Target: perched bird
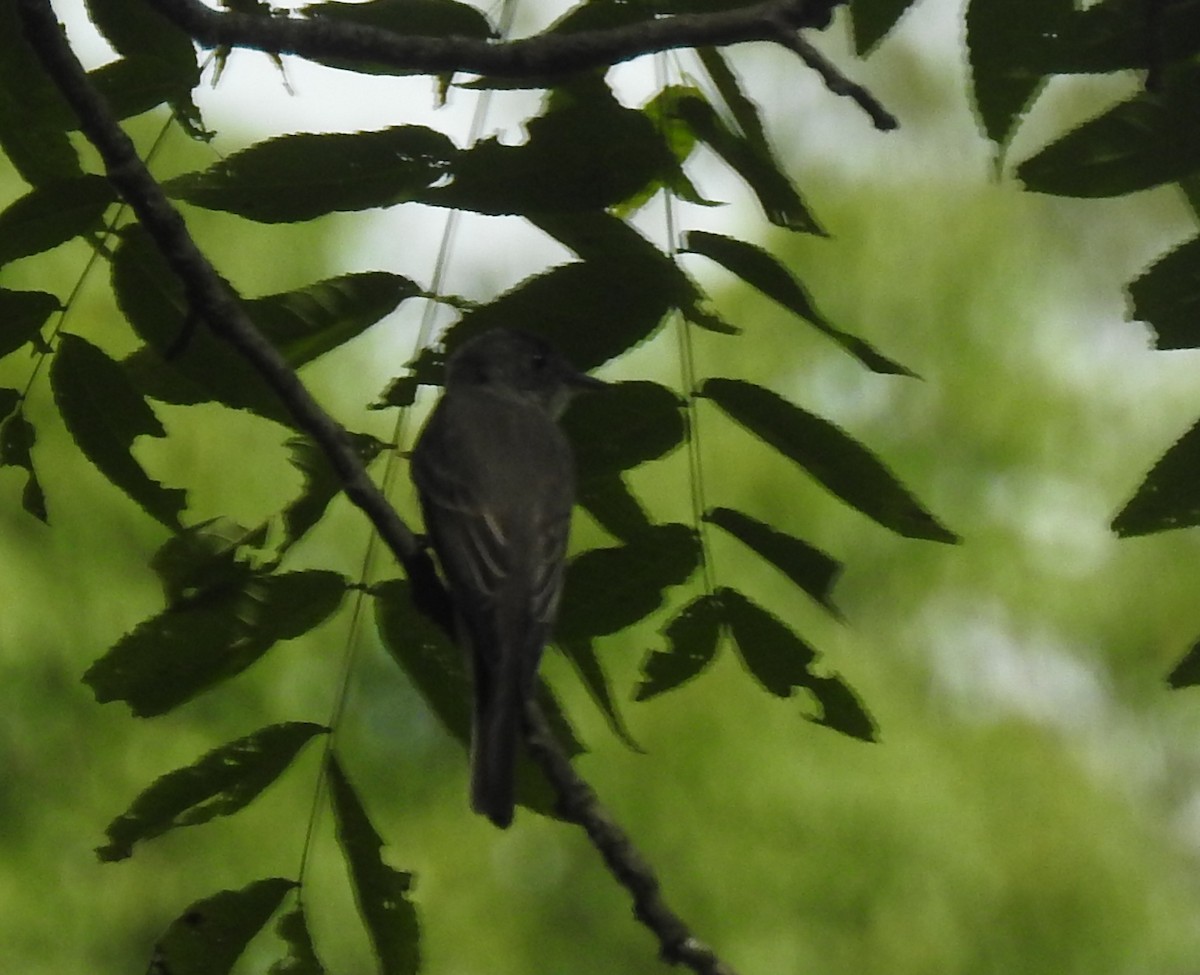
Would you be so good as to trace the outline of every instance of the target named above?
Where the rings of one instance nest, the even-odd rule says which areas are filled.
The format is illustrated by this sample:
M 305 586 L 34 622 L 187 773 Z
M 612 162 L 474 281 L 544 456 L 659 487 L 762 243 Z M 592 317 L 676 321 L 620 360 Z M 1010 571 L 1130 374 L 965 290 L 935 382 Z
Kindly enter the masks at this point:
M 544 644 L 551 638 L 561 591 L 574 490 L 574 463 L 569 443 L 556 422 L 576 390 L 604 383 L 581 373 L 543 339 L 519 331 L 496 328 L 467 341 L 448 358 L 444 394 L 432 412 L 413 451 L 411 473 L 417 488 L 426 528 L 448 583 L 455 611 L 457 636 L 470 658 L 473 682 L 473 716 L 471 744 L 471 801 L 473 809 L 504 829 L 513 818 L 515 761 L 522 734 L 525 703 L 531 693 Z

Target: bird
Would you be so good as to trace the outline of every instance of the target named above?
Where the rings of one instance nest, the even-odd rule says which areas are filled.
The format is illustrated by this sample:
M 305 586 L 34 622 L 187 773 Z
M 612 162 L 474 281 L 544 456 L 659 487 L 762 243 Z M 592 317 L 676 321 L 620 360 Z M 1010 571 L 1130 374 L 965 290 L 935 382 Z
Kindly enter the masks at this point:
M 606 384 L 575 369 L 563 355 L 541 337 L 517 329 L 493 328 L 465 341 L 447 359 L 443 393 L 422 430 L 411 454 L 411 471 L 428 537 L 446 579 L 454 610 L 456 640 L 466 652 L 472 677 L 471 806 L 499 828 L 507 828 L 513 820 L 516 758 L 524 730 L 524 714 L 544 647 L 552 636 L 561 593 L 575 487 L 574 459 L 568 439 L 557 422 L 576 392 Z

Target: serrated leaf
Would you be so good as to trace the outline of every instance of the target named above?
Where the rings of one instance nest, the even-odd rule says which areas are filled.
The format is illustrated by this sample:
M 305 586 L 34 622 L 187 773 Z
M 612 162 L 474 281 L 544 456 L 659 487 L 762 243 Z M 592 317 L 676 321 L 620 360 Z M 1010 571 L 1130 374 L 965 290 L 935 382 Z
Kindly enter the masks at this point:
M 592 476 L 576 485 L 576 503 L 585 509 L 605 530 L 621 541 L 629 541 L 652 527 L 652 523 L 639 501 L 619 474 Z
M 698 395 L 711 400 L 751 433 L 805 469 L 830 492 L 881 525 L 906 537 L 953 543 L 959 539 L 927 512 L 878 458 L 856 440 L 829 421 L 803 410 L 767 389 L 741 380 L 711 379 L 705 382 Z
M 220 517 L 189 526 L 167 539 L 151 558 L 150 565 L 159 578 L 167 606 L 172 607 L 201 598 L 205 593 L 246 585 L 254 574 L 253 566 L 238 559 L 243 547 L 261 545 L 263 538 L 262 531 L 250 532 L 230 519 Z
M 853 26 L 853 34 L 856 54 L 860 57 L 865 56 L 891 31 L 902 16 L 913 4 L 915 0 L 850 0 L 850 14 Z
M 1119 196 L 1178 180 L 1200 168 L 1200 63 L 1168 67 L 1159 90 L 1141 93 L 1072 131 L 1020 165 L 1016 172 L 1030 190 L 1066 197 L 1091 198 Z
M 561 641 L 582 641 L 618 632 L 646 618 L 662 605 L 665 589 L 685 582 L 700 564 L 701 550 L 696 534 L 692 529 L 680 524 L 656 525 L 620 546 L 592 549 L 572 559 L 567 570 L 556 635 Z
M 1162 258 L 1128 287 L 1134 303 L 1133 317 L 1152 325 L 1156 334 L 1156 348 L 1165 349 L 1200 348 L 1200 236 L 1190 240 Z
M 470 704 L 472 692 L 462 650 L 450 642 L 445 633 L 416 608 L 409 583 L 401 580 L 389 580 L 374 587 L 376 624 L 384 646 L 431 708 L 446 730 L 465 746 L 470 742 Z M 547 815 L 554 815 L 555 795 L 538 767 L 533 763 L 525 749 L 520 749 L 516 774 L 516 798 L 521 805 Z M 542 682 L 538 681 L 537 698 L 560 746 L 570 757 L 579 754 L 583 749 L 563 715 L 560 706 Z
M 482 140 L 455 160 L 450 184 L 428 189 L 418 195 L 421 202 L 490 214 L 522 214 L 603 209 L 631 198 L 649 184 L 678 166 L 652 122 L 642 112 L 621 106 L 599 74 L 585 74 L 551 90 L 545 112 L 527 122 L 528 139 L 524 144 L 508 147 L 495 138 Z
M 816 660 L 816 652 L 780 620 L 734 589 L 722 588 L 718 594 L 724 617 L 742 661 L 746 668 L 765 690 L 780 698 L 793 697 L 796 688 L 806 688 L 816 700 L 822 713 L 810 719 L 847 735 L 867 741 L 874 741 L 876 733 L 874 723 L 851 690 L 838 677 L 813 674 L 812 667 Z
M 26 41 L 17 3 L 0 2 L 0 147 L 23 180 L 33 186 L 56 181 L 68 180 L 81 175 L 79 159 L 62 125 L 62 120 L 70 115 L 70 110 Z
M 222 681 L 239 674 L 266 653 L 278 641 L 296 638 L 319 625 L 336 610 L 348 585 L 342 576 L 330 571 L 308 570 L 299 572 L 256 576 L 221 587 L 216 585 L 142 622 L 89 668 L 84 677 L 100 703 L 122 699 L 139 718 L 163 714 Z
M 232 815 L 248 805 L 284 772 L 304 745 L 316 735 L 330 730 L 320 725 L 302 722 L 287 722 L 270 726 L 212 750 L 192 765 L 172 771 L 158 779 L 140 794 L 127 811 L 112 821 L 106 829 L 108 843 L 96 850 L 100 860 L 110 862 L 130 857 L 136 843 L 148 840 L 179 827 L 203 824 L 216 817 Z
M 1200 685 L 1200 642 L 1194 644 L 1172 670 L 1167 679 L 1170 687 L 1178 689 Z
M 392 868 L 383 862 L 381 852 L 383 841 L 372 825 L 360 800 L 336 759 L 331 756 L 328 767 L 337 838 L 348 866 L 358 910 L 365 924 L 383 975 L 414 975 L 420 968 L 419 927 L 415 906 L 410 897 L 414 874 Z
M 771 223 L 792 231 L 825 235 L 823 230 L 809 211 L 795 187 L 774 158 L 764 147 L 733 131 L 723 122 L 709 103 L 698 95 L 678 99 L 673 109 L 677 118 L 687 124 L 696 137 L 705 143 L 745 181 L 757 198 L 767 218 Z
M 156 943 L 149 971 L 181 975 L 227 975 L 254 936 L 263 928 L 288 892 L 298 886 L 296 882 L 283 878 L 270 878 L 254 882 L 239 890 L 225 890 L 192 903 L 169 927 Z
M 45 496 L 33 465 L 31 451 L 36 441 L 36 431 L 21 409 L 6 408 L 4 397 L 0 397 L 0 450 L 0 466 L 15 466 L 26 471 L 26 481 L 22 493 L 22 505 L 24 510 L 44 523 L 49 523 Z M 0 393 L 10 392 L 16 395 L 14 391 L 0 389 Z
M 294 368 L 298 368 L 354 338 L 392 312 L 405 300 L 421 293 L 417 285 L 408 278 L 385 272 L 361 272 L 342 275 L 289 291 L 246 300 L 245 308 L 258 327 Z
M 563 418 L 562 425 L 572 443 L 578 481 L 583 482 L 592 477 L 610 475 L 664 456 L 684 441 L 686 426 L 683 412 L 684 402 L 676 393 L 656 383 L 645 381 L 626 381 L 609 385 L 594 395 L 576 397 Z
M 723 618 L 720 603 L 714 595 L 706 594 L 686 604 L 661 631 L 667 643 L 667 650 L 653 650 L 642 663 L 642 680 L 635 692 L 635 701 L 647 700 L 691 680 L 709 665 L 715 657 Z
M 120 366 L 97 347 L 71 333 L 60 333 L 58 348 L 50 366 L 50 379 L 56 405 L 73 440 L 87 458 L 110 482 L 123 491 L 149 514 L 169 528 L 179 529 L 179 513 L 186 507 L 186 491 L 167 487 L 150 478 L 131 453 L 132 442 L 139 436 L 165 437 L 166 432 L 146 401 L 130 386 Z
M 1073 11 L 1073 0 L 970 0 L 966 15 L 967 44 L 972 75 L 974 99 L 986 136 L 1000 146 L 1008 140 L 1018 117 L 1044 83 L 1049 64 L 1058 46 L 1057 37 L 1064 31 Z
M 166 62 L 172 71 L 184 75 L 190 71 L 194 85 L 200 78 L 192 39 L 146 0 L 85 0 L 89 18 L 119 54 L 131 58 L 152 56 Z
M 174 102 L 186 97 L 198 80 L 194 61 L 172 61 L 156 56 L 153 51 L 141 51 L 131 56 L 114 61 L 88 72 L 89 80 L 104 97 L 115 117 L 121 119 L 134 117 L 165 103 Z M 78 121 L 72 117 L 69 128 L 78 128 Z
M 758 105 L 747 96 L 738 77 L 719 48 L 707 47 L 697 49 L 697 54 L 729 113 L 746 141 L 763 153 L 770 152 L 765 130 L 762 122 Z
M 299 436 L 287 440 L 290 462 L 302 473 L 304 480 L 302 493 L 284 509 L 281 515 L 284 529 L 284 537 L 279 544 L 280 551 L 285 550 L 307 533 L 323 516 L 330 502 L 342 491 L 344 484 L 331 465 L 325 452 L 308 438 Z M 351 445 L 364 465 L 369 464 L 387 445 L 373 436 L 359 433 L 349 435 Z
M 54 248 L 77 236 L 101 229 L 104 211 L 116 200 L 115 191 L 104 177 L 88 174 L 73 179 L 42 184 L 35 187 L 0 212 L 0 265 Z
M 0 359 L 40 336 L 40 330 L 52 313 L 61 309 L 61 304 L 54 295 L 43 292 L 0 289 Z
M 1112 529 L 1122 538 L 1200 525 L 1200 492 L 1196 489 L 1200 481 L 1200 422 L 1190 428 L 1157 462 L 1140 485 L 1134 495 L 1112 522 Z
M 303 133 L 270 139 L 231 155 L 202 172 L 186 174 L 163 184 L 168 194 L 201 207 L 231 212 L 262 223 L 305 221 L 336 211 L 354 211 L 389 206 L 415 199 L 420 192 L 446 175 L 459 152 L 447 136 L 425 126 L 409 125 L 368 132 L 319 134 Z
M 372 0 L 372 2 L 323 2 L 299 8 L 302 14 L 313 19 L 355 24 L 390 31 L 404 36 L 473 38 L 479 40 L 495 39 L 497 32 L 485 15 L 474 7 L 451 0 Z M 361 73 L 385 75 L 403 75 L 427 72 L 363 60 L 321 56 L 312 59 L 320 63 Z
M 325 975 L 325 970 L 316 955 L 314 946 L 308 928 L 302 904 L 298 904 L 293 910 L 281 916 L 276 926 L 276 934 L 288 945 L 288 955 L 274 963 L 269 970 L 268 975 Z
M 721 235 L 693 230 L 686 235 L 685 251 L 702 255 L 716 262 L 768 297 L 811 324 L 872 371 L 882 374 L 914 376 L 909 370 L 879 353 L 870 344 L 858 337 L 836 328 L 821 315 L 798 280 L 769 253 L 756 245 Z
M 570 661 L 592 699 L 604 716 L 612 732 L 632 750 L 641 751 L 617 705 L 611 690 L 611 683 L 596 654 L 594 644 L 588 640 L 573 641 L 559 641 L 559 646 L 566 658 Z
M 843 567 L 840 562 L 799 538 L 783 533 L 760 521 L 733 509 L 718 507 L 707 512 L 704 517 L 706 521 L 716 524 L 782 572 L 794 583 L 836 616 L 841 616 L 831 598 L 832 589 Z

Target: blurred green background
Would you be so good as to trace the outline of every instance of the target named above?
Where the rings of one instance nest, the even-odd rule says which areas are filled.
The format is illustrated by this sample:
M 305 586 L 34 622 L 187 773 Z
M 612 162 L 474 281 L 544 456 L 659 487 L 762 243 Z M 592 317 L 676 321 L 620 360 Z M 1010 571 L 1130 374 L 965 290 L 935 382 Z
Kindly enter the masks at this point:
M 897 538 L 846 507 L 703 403 L 698 410 L 709 503 L 734 506 L 816 543 L 847 564 L 834 596 L 846 619 L 840 624 L 714 530 L 714 573 L 784 616 L 859 692 L 881 726 L 881 743 L 865 746 L 804 721 L 805 701 L 770 698 L 751 681 L 729 646 L 698 680 L 647 704 L 629 700 L 646 652 L 662 643 L 651 625 L 600 643 L 641 754 L 616 741 L 565 661 L 551 650 L 544 667 L 591 750 L 578 765 L 657 869 L 670 903 L 742 974 L 1195 973 L 1200 952 L 1200 695 L 1167 691 L 1163 677 L 1200 633 L 1195 532 L 1118 542 L 1106 526 L 1163 449 L 1200 415 L 1196 353 L 1152 353 L 1145 327 L 1127 321 L 1123 284 L 1195 226 L 1171 188 L 1113 201 L 1062 201 L 1027 194 L 995 172 L 966 100 L 962 54 L 943 20 L 914 18 L 855 74 L 901 115 L 902 130 L 883 137 L 779 55 L 749 53 L 734 60 L 774 121 L 772 132 L 830 238 L 764 238 L 803 280 L 826 317 L 920 374 L 920 380 L 870 375 L 811 329 L 694 261 L 727 318 L 745 330 L 743 337 L 696 336 L 699 372 L 753 378 L 838 423 L 879 453 L 925 505 L 965 540 L 955 548 Z M 19 511 L 20 471 L 0 468 L 0 966 L 24 974 L 143 971 L 155 938 L 193 899 L 264 876 L 296 875 L 313 798 L 319 749 L 313 746 L 269 793 L 235 818 L 163 836 L 118 865 L 96 862 L 104 827 L 153 779 L 225 741 L 276 720 L 329 720 L 350 647 L 354 655 L 337 748 L 398 868 L 415 871 L 427 973 L 595 973 L 666 970 L 580 832 L 524 812 L 506 834 L 467 812 L 464 758 L 378 645 L 368 611 L 356 626 L 352 601 L 312 639 L 281 645 L 232 683 L 152 722 L 94 702 L 79 676 L 115 639 L 162 606 L 148 560 L 166 534 L 87 466 L 56 422 L 43 369 L 27 404 L 40 436 L 34 457 L 49 500 L 49 528 Z M 164 484 L 189 488 L 194 520 L 223 514 L 250 524 L 279 508 L 300 485 L 271 424 L 214 407 L 200 424 L 163 405 L 167 440 L 139 443 L 136 454 Z M 405 209 L 273 228 L 192 210 L 188 220 L 223 272 L 250 295 L 282 290 L 351 268 L 394 270 L 427 283 L 428 274 L 375 244 L 413 215 Z M 312 389 L 346 424 L 391 438 L 391 416 L 364 411 L 409 353 L 418 311 L 415 304 L 305 372 Z M 331 972 L 368 972 L 372 964 L 325 815 L 318 822 L 305 896 L 318 949 Z M 320 565 L 358 576 L 369 536 L 363 519 L 341 501 L 288 566 Z M 1015 155 L 1115 97 L 1132 82 L 1080 79 L 1051 91 L 1012 150 Z M 132 348 L 97 265 L 71 308 L 65 326 L 118 355 Z M 73 245 L 0 269 L 0 285 L 68 293 L 88 263 L 87 249 Z M 662 520 L 688 517 L 686 467 L 678 454 L 635 474 L 635 486 Z M 676 383 L 675 336 L 669 332 L 610 372 Z M 164 177 L 214 158 L 176 133 L 154 167 Z M 279 949 L 270 933 L 257 940 L 238 970 L 263 972 Z M 0 364 L 0 384 L 24 386 L 34 361 L 14 356 Z M 416 507 L 403 469 L 393 495 L 406 515 Z M 0 169 L 0 203 L 22 194 L 16 175 Z M 603 543 L 598 528 L 579 518 L 577 545 Z M 761 220 L 743 205 L 741 232 L 761 236 Z M 146 146 L 162 120 L 140 119 L 134 130 Z M 468 269 L 474 287 L 487 294 L 489 270 Z M 671 595 L 676 607 L 697 593 L 694 583 Z M 850 65 L 835 35 L 821 43 Z M 228 146 L 254 137 L 225 130 Z

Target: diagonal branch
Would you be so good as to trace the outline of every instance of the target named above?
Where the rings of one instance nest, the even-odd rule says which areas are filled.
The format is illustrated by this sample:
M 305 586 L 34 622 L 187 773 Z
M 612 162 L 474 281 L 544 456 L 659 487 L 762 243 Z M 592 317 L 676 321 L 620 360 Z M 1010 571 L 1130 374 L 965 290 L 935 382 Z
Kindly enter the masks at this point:
M 80 120 L 81 130 L 102 156 L 109 179 L 131 207 L 186 290 L 189 305 L 212 330 L 238 350 L 251 363 L 282 400 L 300 426 L 318 443 L 339 475 L 346 494 L 365 514 L 408 573 L 421 609 L 449 630 L 448 598 L 423 547 L 370 478 L 352 447 L 345 430 L 320 407 L 279 353 L 248 318 L 235 295 L 192 240 L 181 214 L 173 207 L 114 118 L 104 98 L 92 86 L 69 45 L 48 0 L 16 0 L 28 41 Z M 699 975 L 734 975 L 661 899 L 657 879 L 624 833 L 601 806 L 592 789 L 579 777 L 534 706 L 527 717 L 530 749 L 558 793 L 563 816 L 583 827 L 615 877 L 633 896 L 636 917 L 656 932 L 664 960 L 691 967 Z

